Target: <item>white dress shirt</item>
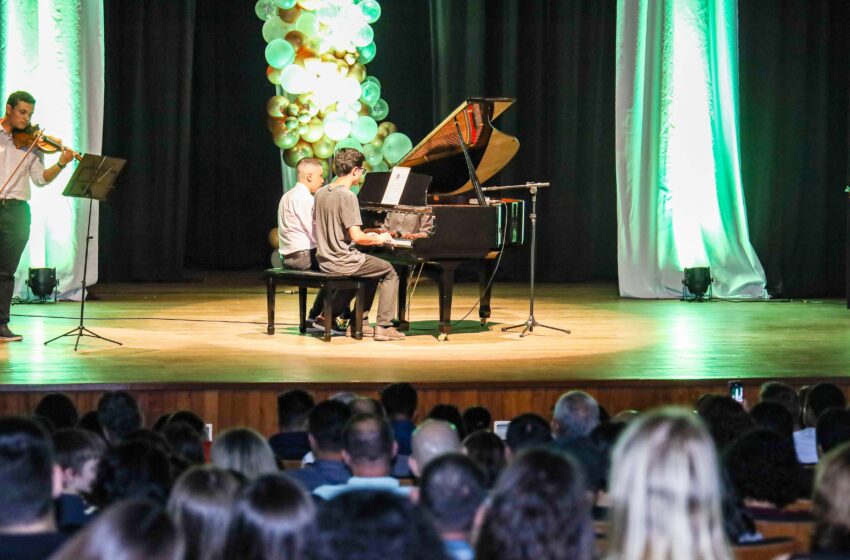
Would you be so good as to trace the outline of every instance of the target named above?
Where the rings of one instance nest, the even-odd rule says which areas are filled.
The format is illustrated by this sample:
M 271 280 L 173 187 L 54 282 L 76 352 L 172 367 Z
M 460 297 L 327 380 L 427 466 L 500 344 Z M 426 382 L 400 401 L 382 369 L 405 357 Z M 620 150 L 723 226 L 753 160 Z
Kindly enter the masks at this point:
M 279 250 L 281 256 L 300 251 L 316 248 L 313 217 L 313 209 L 314 205 L 313 196 L 305 185 L 299 182 L 295 186 L 284 194 L 279 204 L 278 215 Z
M 31 196 L 30 180 L 38 186 L 43 186 L 48 183 L 44 178 L 45 168 L 42 159 L 42 155 L 36 150 L 25 156 L 26 150 L 19 149 L 13 144 L 12 136 L 0 127 L 0 189 L 14 171 L 15 175 L 0 195 L 0 197 L 21 200 L 29 200 Z M 15 168 L 26 156 L 26 160 L 15 172 Z

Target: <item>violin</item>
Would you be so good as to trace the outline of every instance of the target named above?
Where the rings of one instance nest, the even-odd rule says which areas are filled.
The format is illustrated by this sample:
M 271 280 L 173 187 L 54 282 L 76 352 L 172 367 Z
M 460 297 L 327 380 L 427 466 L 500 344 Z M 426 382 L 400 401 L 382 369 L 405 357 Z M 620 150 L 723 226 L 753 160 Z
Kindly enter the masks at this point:
M 63 150 L 65 147 L 60 139 L 43 134 L 38 125 L 30 125 L 23 129 L 14 129 L 12 132 L 13 143 L 19 149 L 29 150 L 35 143 L 35 148 L 40 150 L 45 153 L 55 153 Z M 75 152 L 74 156 L 78 161 L 82 160 L 82 156 Z

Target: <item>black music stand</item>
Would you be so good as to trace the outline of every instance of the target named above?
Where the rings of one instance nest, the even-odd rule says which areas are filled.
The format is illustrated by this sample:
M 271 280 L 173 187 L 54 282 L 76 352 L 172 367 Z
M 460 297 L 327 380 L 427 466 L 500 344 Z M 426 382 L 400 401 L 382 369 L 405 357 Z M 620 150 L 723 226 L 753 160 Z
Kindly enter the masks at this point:
M 88 220 L 86 238 L 80 314 L 80 321 L 78 327 L 45 342 L 45 345 L 64 337 L 76 335 L 77 339 L 74 348 L 76 352 L 78 347 L 80 338 L 84 336 L 101 339 L 114 344 L 121 345 L 121 343 L 98 335 L 84 326 L 84 311 L 86 296 L 86 284 L 88 257 L 91 237 L 91 226 L 92 206 L 94 200 L 104 201 L 114 185 L 115 179 L 126 163 L 126 160 L 104 156 L 85 154 L 73 174 L 63 192 L 64 196 L 89 199 Z

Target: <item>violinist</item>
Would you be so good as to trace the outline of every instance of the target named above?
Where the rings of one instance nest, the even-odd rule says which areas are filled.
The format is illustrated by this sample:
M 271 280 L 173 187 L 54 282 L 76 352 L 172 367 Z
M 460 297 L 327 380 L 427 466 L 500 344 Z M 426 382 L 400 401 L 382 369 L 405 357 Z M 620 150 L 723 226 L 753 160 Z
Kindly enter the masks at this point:
M 5 108 L 5 115 L 0 121 L 0 187 L 0 342 L 21 341 L 22 337 L 13 333 L 9 328 L 11 302 L 14 286 L 14 276 L 21 256 L 29 238 L 30 228 L 30 210 L 28 202 L 31 194 L 30 181 L 41 188 L 55 179 L 75 156 L 74 151 L 63 147 L 56 164 L 46 168 L 37 145 L 25 146 L 13 139 L 14 132 L 28 129 L 35 107 L 35 99 L 28 92 L 18 91 L 9 95 Z

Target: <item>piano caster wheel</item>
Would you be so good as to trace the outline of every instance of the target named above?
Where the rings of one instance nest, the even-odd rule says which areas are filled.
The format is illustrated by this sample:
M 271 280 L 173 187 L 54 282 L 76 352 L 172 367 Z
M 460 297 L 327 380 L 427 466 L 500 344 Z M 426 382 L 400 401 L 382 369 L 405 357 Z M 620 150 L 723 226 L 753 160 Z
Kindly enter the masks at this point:
M 440 333 L 437 338 L 439 342 L 443 342 L 448 341 L 448 335 L 445 333 Z

